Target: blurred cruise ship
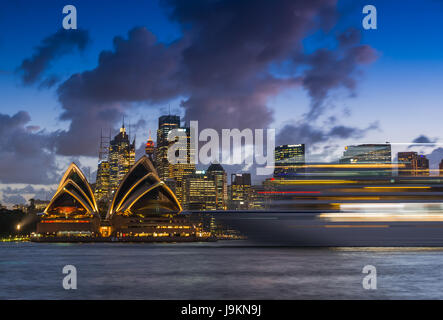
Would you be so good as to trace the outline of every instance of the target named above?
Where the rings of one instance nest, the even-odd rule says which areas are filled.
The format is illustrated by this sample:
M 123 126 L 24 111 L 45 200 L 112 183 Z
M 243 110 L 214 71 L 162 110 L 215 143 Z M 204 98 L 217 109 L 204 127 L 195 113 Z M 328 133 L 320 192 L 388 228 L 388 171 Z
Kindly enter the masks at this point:
M 266 180 L 257 192 L 263 196 L 264 211 L 232 211 L 227 214 L 215 214 L 216 219 L 232 228 L 236 228 L 256 244 L 263 245 L 296 246 L 378 246 L 386 247 L 397 246 L 443 246 L 443 177 L 438 175 L 430 175 L 429 166 L 411 166 L 410 161 L 390 163 L 390 149 L 388 160 L 384 163 L 377 158 L 375 163 L 352 160 L 356 150 L 346 153 L 339 163 L 331 164 L 280 164 L 276 169 L 277 174 L 273 178 Z M 385 151 L 377 145 L 369 145 L 380 154 Z

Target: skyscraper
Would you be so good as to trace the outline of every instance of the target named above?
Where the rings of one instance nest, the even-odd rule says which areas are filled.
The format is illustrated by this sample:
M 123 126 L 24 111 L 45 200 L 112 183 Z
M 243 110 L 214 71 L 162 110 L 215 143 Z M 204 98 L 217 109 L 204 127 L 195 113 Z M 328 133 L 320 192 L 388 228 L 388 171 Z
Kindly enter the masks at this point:
M 442 176 L 443 176 L 443 158 L 439 164 L 439 175 Z
M 125 175 L 128 173 L 130 168 L 134 165 L 135 161 L 135 138 L 131 144 L 129 138 L 129 137 L 123 124 L 119 132 L 110 143 L 109 152 L 110 180 L 109 184 L 111 192 L 115 191 Z
M 106 199 L 109 193 L 109 189 L 110 185 L 109 186 L 110 178 L 110 170 L 109 161 L 105 160 L 107 161 L 103 161 L 99 162 L 97 171 L 96 184 L 95 186 L 94 195 L 97 201 L 100 201 Z
M 188 175 L 193 174 L 196 170 L 194 162 L 191 160 L 193 159 L 195 150 L 191 145 L 190 136 L 190 128 L 178 128 L 177 131 L 182 132 L 186 139 L 178 139 L 173 143 L 178 144 L 174 147 L 177 147 L 176 151 L 177 159 L 176 163 L 169 163 L 169 178 L 176 180 L 176 196 L 182 204 L 184 200 L 183 183 L 183 178 Z M 181 153 L 184 156 L 180 156 Z
M 289 177 L 295 175 L 298 166 L 305 164 L 305 144 L 295 144 L 293 145 L 282 145 L 275 147 L 274 158 L 275 156 L 275 164 L 274 177 L 284 178 Z
M 169 164 L 167 154 L 168 148 L 170 144 L 167 139 L 168 133 L 172 130 L 180 127 L 180 117 L 175 115 L 164 115 L 159 118 L 158 128 L 157 133 L 157 138 L 156 163 L 156 168 L 160 179 L 164 181 L 169 178 Z
M 227 208 L 228 197 L 227 188 L 227 175 L 225 171 L 221 165 L 217 163 L 212 163 L 207 170 L 208 176 L 214 181 L 215 185 L 216 196 L 217 210 L 226 210 Z
M 194 156 L 195 151 L 190 141 L 190 128 L 180 127 L 180 117 L 175 115 L 164 115 L 159 118 L 159 128 L 157 132 L 157 140 L 156 165 L 159 176 L 163 181 L 167 181 L 169 179 L 174 179 L 176 183 L 175 188 L 175 193 L 179 201 L 183 204 L 184 199 L 183 186 L 183 177 L 195 173 L 195 165 L 192 160 Z M 174 129 L 177 129 L 179 133 L 183 134 L 185 139 L 177 139 L 174 141 L 168 142 L 168 136 L 169 132 Z M 168 150 L 171 145 L 176 143 L 176 163 L 172 163 L 168 161 Z

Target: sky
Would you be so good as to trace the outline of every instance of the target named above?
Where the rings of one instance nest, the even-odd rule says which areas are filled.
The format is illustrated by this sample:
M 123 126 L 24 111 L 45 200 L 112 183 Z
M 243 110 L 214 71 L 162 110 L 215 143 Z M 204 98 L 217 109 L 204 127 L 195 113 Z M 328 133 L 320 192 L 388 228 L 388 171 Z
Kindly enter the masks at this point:
M 8 204 L 23 202 L 32 197 L 48 198 L 70 161 L 76 161 L 94 181 L 96 170 L 100 129 L 117 131 L 124 115 L 126 125 L 136 137 L 139 150 L 146 140 L 150 131 L 155 133 L 159 116 L 169 112 L 179 114 L 187 121 L 198 120 L 200 128 L 276 128 L 278 143 L 306 143 L 309 159 L 313 161 L 332 161 L 341 155 L 346 144 L 393 142 L 393 152 L 412 150 L 429 155 L 433 167 L 443 158 L 441 110 L 443 75 L 443 43 L 441 39 L 443 2 L 435 0 L 415 1 L 344 1 L 326 0 L 304 1 L 286 0 L 202 1 L 156 0 L 96 1 L 69 1 L 77 10 L 77 30 L 62 30 L 64 1 L 3 0 L 0 5 L 0 202 Z M 372 3 L 377 9 L 377 30 L 364 30 L 362 7 Z M 415 144 L 419 142 L 434 143 L 429 146 Z

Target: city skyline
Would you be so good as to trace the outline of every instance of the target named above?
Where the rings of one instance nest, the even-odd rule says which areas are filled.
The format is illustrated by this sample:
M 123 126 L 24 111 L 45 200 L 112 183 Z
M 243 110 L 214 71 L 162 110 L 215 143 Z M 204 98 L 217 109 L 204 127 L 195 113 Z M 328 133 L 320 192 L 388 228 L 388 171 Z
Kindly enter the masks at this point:
M 279 38 L 274 41 L 265 37 L 257 19 L 267 18 L 271 27 L 275 22 L 266 13 L 269 5 L 263 2 L 251 9 L 250 30 L 242 30 L 242 41 L 250 41 L 256 45 L 282 45 L 282 52 L 269 52 L 264 64 L 251 64 L 231 74 L 221 74 L 223 80 L 245 77 L 245 82 L 238 83 L 240 89 L 249 92 L 230 105 L 203 67 L 216 59 L 226 64 L 226 70 L 241 66 L 240 62 L 229 59 L 232 51 L 231 38 L 221 38 L 215 43 L 200 29 L 202 24 L 212 31 L 212 21 L 200 20 L 196 10 L 187 16 L 178 3 L 149 1 L 142 5 L 122 7 L 121 3 L 112 3 L 101 12 L 84 1 L 74 1 L 79 13 L 79 35 L 66 42 L 60 32 L 62 16 L 60 2 L 40 4 L 18 2 L 3 2 L 1 12 L 21 12 L 26 25 L 3 15 L 0 24 L 3 29 L 12 31 L 0 37 L 3 58 L 0 64 L 0 84 L 3 94 L 0 122 L 5 131 L 6 141 L 2 140 L 0 188 L 0 202 L 12 204 L 34 197 L 44 198 L 57 183 L 57 178 L 69 162 L 76 161 L 94 179 L 99 149 L 100 130 L 118 130 L 123 116 L 127 117 L 137 138 L 137 157 L 144 152 L 149 130 L 156 133 L 158 117 L 165 114 L 176 114 L 187 121 L 198 120 L 201 103 L 208 102 L 207 127 L 217 127 L 215 120 L 223 121 L 227 109 L 234 108 L 237 120 L 227 128 L 246 127 L 277 128 L 277 144 L 307 144 L 306 161 L 338 160 L 345 145 L 391 142 L 395 156 L 400 151 L 415 151 L 428 156 L 432 168 L 436 169 L 443 153 L 439 153 L 441 132 L 437 117 L 427 116 L 439 112 L 438 85 L 442 82 L 438 72 L 443 68 L 443 62 L 438 53 L 441 45 L 437 37 L 440 21 L 436 18 L 443 10 L 441 4 L 430 1 L 426 8 L 416 8 L 412 2 L 407 2 L 401 7 L 376 1 L 379 17 L 379 29 L 371 31 L 361 29 L 361 2 L 339 1 L 322 1 L 308 8 L 300 6 L 299 11 L 308 10 L 318 16 L 322 8 L 329 8 L 330 25 L 310 27 L 305 21 L 284 20 L 288 27 L 300 27 L 303 32 L 292 35 L 286 30 L 277 29 Z M 113 59 L 120 54 L 135 60 L 137 53 L 153 52 L 151 57 L 133 62 L 151 70 L 152 62 L 171 67 L 179 76 L 176 83 L 170 82 L 174 75 L 157 70 L 140 79 L 147 88 L 145 96 L 131 89 L 125 97 L 116 89 L 116 98 L 110 94 L 117 83 L 104 82 L 103 88 L 108 94 L 104 120 L 90 125 L 82 115 L 79 119 L 67 101 L 75 74 L 84 76 L 116 71 Z M 308 66 L 333 83 L 322 88 L 291 83 L 301 75 L 295 71 Z M 323 66 L 314 64 L 314 57 L 319 57 L 324 54 L 327 62 L 344 68 L 339 70 L 348 74 L 342 79 Z M 363 63 L 358 62 L 348 49 L 340 48 L 342 42 L 350 41 L 352 48 L 361 50 Z M 243 9 L 228 1 L 217 10 L 238 11 L 238 19 L 244 18 Z M 196 74 L 192 79 L 182 76 L 184 66 Z M 34 69 L 37 57 L 46 63 L 41 71 Z M 239 20 L 232 25 L 223 24 L 223 35 L 239 24 Z M 257 81 L 263 74 L 273 78 L 274 83 Z M 210 44 L 222 50 L 221 55 L 211 55 Z M 84 108 L 93 99 L 104 97 L 85 95 Z M 109 57 L 110 70 L 97 58 Z M 161 80 L 170 87 L 159 87 L 150 83 Z M 264 42 L 253 38 L 253 31 L 263 36 Z M 258 53 L 238 50 L 241 57 Z M 325 89 L 326 94 L 317 97 L 315 89 Z M 186 58 L 186 65 L 174 66 L 182 58 Z M 408 18 L 400 23 L 393 13 Z M 97 17 L 109 16 L 108 22 L 97 21 Z M 135 46 L 141 40 L 150 50 Z M 41 168 L 38 173 L 30 169 L 32 164 Z M 290 7 L 289 2 L 281 1 L 281 8 Z M 191 43 L 184 43 L 184 35 L 189 35 Z M 197 66 L 195 57 L 201 58 L 202 67 Z M 132 66 L 124 63 L 122 71 L 126 71 Z M 90 82 L 91 87 L 76 87 L 82 90 L 93 88 L 94 83 Z M 421 38 L 421 33 L 426 33 L 428 43 Z M 29 25 L 36 25 L 30 36 Z M 414 146 L 414 142 L 432 144 Z M 214 74 L 224 70 L 214 67 Z M 304 50 L 293 50 L 300 44 Z M 255 113 L 263 119 L 251 118 Z M 76 140 L 87 142 L 78 146 Z M 47 24 L 37 23 L 44 18 Z M 404 41 L 406 33 L 410 41 Z M 234 92 L 228 88 L 227 94 Z

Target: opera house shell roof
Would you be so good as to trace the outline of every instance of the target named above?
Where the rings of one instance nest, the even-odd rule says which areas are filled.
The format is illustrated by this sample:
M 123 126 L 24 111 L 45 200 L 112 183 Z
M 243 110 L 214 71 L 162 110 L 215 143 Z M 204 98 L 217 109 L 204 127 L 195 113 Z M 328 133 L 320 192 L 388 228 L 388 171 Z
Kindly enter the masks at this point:
M 77 165 L 73 163 L 71 163 L 60 182 L 56 192 L 45 210 L 43 216 L 49 218 L 53 217 L 78 218 L 98 216 L 98 208 L 91 188 L 84 175 Z
M 107 218 L 111 219 L 116 216 L 131 217 L 145 217 L 153 215 L 174 214 L 182 212 L 182 207 L 171 189 L 158 177 L 156 170 L 147 156 L 143 156 L 135 164 L 126 175 L 123 179 L 114 195 L 107 214 Z

